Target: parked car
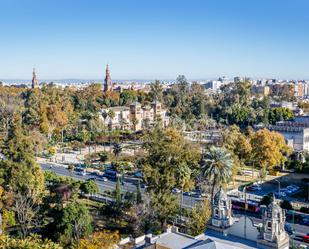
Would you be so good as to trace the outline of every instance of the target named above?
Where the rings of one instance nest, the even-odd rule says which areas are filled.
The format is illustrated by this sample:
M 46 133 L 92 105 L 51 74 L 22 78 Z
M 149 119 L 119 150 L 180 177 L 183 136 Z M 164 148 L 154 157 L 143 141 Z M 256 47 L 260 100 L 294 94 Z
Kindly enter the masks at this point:
M 198 198 L 207 197 L 207 194 L 202 192 L 200 189 L 195 189 L 195 190 L 191 192 L 191 196 L 195 198 Z
M 290 224 L 286 223 L 284 227 L 286 232 L 290 235 L 294 234 L 295 232 L 295 230 Z
M 142 178 L 143 177 L 142 172 L 138 171 L 134 173 L 134 176 L 140 178 Z
M 288 195 L 293 194 L 293 190 L 288 188 L 286 188 L 284 192 L 287 196 Z
M 309 226 L 309 218 L 303 218 L 302 220 L 302 224 Z
M 199 192 L 192 192 L 191 195 L 192 197 L 197 198 L 201 198 L 202 196 L 203 195 Z
M 280 194 L 279 191 L 277 191 L 273 194 L 275 194 L 275 197 L 280 198 L 281 197 L 285 197 L 286 195 L 286 193 L 280 190 Z
M 303 236 L 303 241 L 307 243 L 309 243 L 309 233 L 306 234 L 308 235 Z
M 181 193 L 181 190 L 177 188 L 173 188 L 172 191 L 173 194 L 177 194 Z
M 300 189 L 300 187 L 295 185 L 290 185 L 285 188 L 290 192 L 288 193 L 292 194 L 298 192 Z
M 262 187 L 258 184 L 253 184 L 251 185 L 247 187 L 246 186 L 246 190 L 251 191 L 258 191 L 262 190 Z
M 144 183 L 143 182 L 140 184 L 141 188 L 147 189 L 148 186 Z

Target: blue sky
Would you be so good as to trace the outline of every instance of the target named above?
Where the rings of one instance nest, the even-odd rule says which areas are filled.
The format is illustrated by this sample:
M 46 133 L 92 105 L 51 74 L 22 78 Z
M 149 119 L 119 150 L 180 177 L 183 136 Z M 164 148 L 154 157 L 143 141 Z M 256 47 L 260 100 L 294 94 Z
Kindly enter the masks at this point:
M 0 78 L 29 78 L 33 67 L 36 67 L 40 79 L 81 78 L 100 79 L 104 77 L 106 63 L 110 64 L 113 79 L 175 79 L 179 73 L 191 79 L 216 77 L 226 75 L 231 77 L 236 75 L 256 77 L 303 78 L 309 79 L 309 0 L 303 0 L 101 0 L 0 0 Z

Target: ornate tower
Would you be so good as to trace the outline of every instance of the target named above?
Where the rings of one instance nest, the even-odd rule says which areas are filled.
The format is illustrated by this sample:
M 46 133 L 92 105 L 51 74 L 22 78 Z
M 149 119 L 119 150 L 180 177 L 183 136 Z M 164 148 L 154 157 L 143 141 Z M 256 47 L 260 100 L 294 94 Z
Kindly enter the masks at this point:
M 159 101 L 155 100 L 151 103 L 151 107 L 153 108 L 154 114 L 154 118 L 160 117 L 161 115 L 161 103 Z
M 141 130 L 142 114 L 142 110 L 141 105 L 136 99 L 130 106 L 130 118 L 135 130 Z
M 36 75 L 35 68 L 33 68 L 33 72 L 32 83 L 32 89 L 33 89 L 39 86 L 39 85 Z
M 109 66 L 107 63 L 106 70 L 106 76 L 104 82 L 103 90 L 104 92 L 111 91 L 112 89 L 112 83 L 109 67 Z
M 274 197 L 272 202 L 266 209 L 265 205 L 262 211 L 262 226 L 260 231 L 260 235 L 258 239 L 258 248 L 267 249 L 274 249 L 272 248 L 281 249 L 289 249 L 289 237 L 284 228 L 285 222 L 285 211 L 281 208 L 277 202 Z
M 212 208 L 211 226 L 216 230 L 222 230 L 222 231 L 228 228 L 233 224 L 232 209 L 231 201 L 223 190 L 222 187 L 216 194 L 214 197 Z

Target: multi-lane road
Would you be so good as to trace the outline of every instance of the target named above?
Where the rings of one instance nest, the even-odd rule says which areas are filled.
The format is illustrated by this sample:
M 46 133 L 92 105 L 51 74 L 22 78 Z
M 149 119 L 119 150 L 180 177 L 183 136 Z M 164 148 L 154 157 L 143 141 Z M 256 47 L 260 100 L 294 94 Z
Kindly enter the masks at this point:
M 69 176 L 75 179 L 84 181 L 94 177 L 93 175 L 79 175 L 75 172 L 71 172 L 63 166 L 55 164 L 45 163 L 40 163 L 43 170 L 49 170 L 55 173 L 60 176 Z M 99 179 L 96 181 L 100 191 L 102 193 L 107 190 L 114 191 L 116 187 L 116 181 L 111 180 L 103 181 Z M 294 224 L 295 232 L 296 232 L 295 237 L 296 241 L 300 241 L 303 235 L 309 232 L 309 227 L 297 224 Z M 183 196 L 183 206 L 188 208 L 192 208 L 196 203 L 200 201 L 200 199 L 188 196 Z M 125 180 L 121 186 L 121 192 L 136 192 L 136 185 Z M 254 223 L 261 223 L 261 219 L 250 217 Z M 143 187 L 141 190 L 144 198 L 147 198 L 146 190 Z
M 54 172 L 55 173 L 60 176 L 67 176 L 80 180 L 86 180 L 95 177 L 94 175 L 88 174 L 84 176 L 82 175 L 77 174 L 77 172 L 71 172 L 66 168 L 60 165 L 47 163 L 42 163 L 40 164 L 43 170 L 49 170 Z M 117 181 L 108 179 L 107 181 L 102 181 L 100 177 L 97 177 L 97 181 L 96 181 L 99 188 L 100 193 L 104 193 L 104 191 L 114 191 L 116 187 L 116 182 Z M 121 186 L 121 190 L 123 193 L 128 192 L 136 192 L 137 188 L 138 187 L 134 184 L 130 182 L 124 180 L 122 185 Z M 195 203 L 199 201 L 199 199 L 193 197 L 187 196 L 183 196 L 183 206 L 189 208 L 196 204 Z M 145 199 L 146 196 L 146 192 L 144 188 L 141 188 L 142 194 Z
M 62 166 L 59 166 L 55 164 L 44 163 L 40 163 L 43 170 L 49 170 L 55 173 L 60 176 L 72 177 L 73 178 L 79 180 L 85 181 L 96 176 L 88 174 L 86 175 L 80 175 L 76 173 L 78 172 L 71 172 L 66 168 Z M 100 191 L 102 193 L 107 190 L 111 191 L 115 190 L 116 184 L 116 182 L 111 180 L 105 181 L 99 180 L 101 179 L 97 177 L 97 181 L 96 181 Z M 136 192 L 136 187 L 134 184 L 127 182 L 124 181 L 124 185 L 122 186 L 121 187 L 122 192 Z M 144 193 L 144 191 L 142 188 L 142 192 Z

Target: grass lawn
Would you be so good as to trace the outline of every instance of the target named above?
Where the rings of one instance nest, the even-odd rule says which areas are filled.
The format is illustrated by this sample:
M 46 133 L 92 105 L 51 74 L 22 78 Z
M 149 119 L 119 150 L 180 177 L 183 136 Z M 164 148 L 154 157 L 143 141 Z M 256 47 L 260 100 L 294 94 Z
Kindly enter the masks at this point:
M 80 198 L 76 201 L 79 203 L 84 204 L 90 208 L 91 209 L 99 209 L 105 205 L 104 203 L 99 202 L 84 198 Z

